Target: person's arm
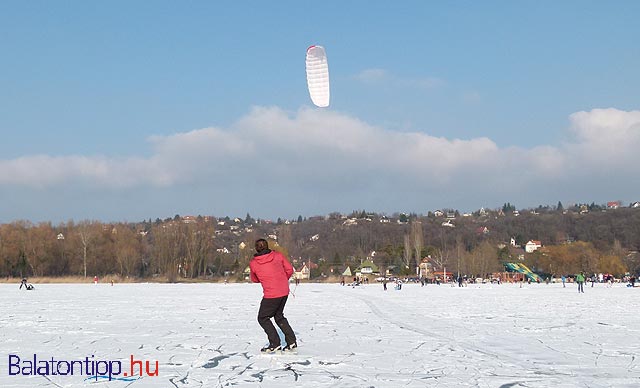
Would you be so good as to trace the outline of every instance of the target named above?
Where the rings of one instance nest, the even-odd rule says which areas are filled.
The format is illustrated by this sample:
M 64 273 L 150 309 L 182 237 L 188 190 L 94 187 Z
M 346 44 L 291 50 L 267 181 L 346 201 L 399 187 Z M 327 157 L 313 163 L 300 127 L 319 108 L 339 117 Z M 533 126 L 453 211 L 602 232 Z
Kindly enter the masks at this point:
M 253 283 L 258 283 L 260 282 L 251 265 L 250 263 L 250 278 Z

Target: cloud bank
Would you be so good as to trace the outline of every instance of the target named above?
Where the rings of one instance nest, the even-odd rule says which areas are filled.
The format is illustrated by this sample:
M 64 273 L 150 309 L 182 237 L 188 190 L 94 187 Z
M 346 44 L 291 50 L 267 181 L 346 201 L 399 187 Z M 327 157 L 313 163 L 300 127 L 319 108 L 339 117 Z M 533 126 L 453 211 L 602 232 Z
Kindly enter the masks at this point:
M 269 205 L 275 211 L 303 214 L 344 209 L 366 208 L 376 211 L 405 210 L 424 211 L 440 207 L 475 208 L 482 206 L 495 207 L 506 201 L 526 206 L 573 200 L 593 201 L 599 198 L 640 200 L 640 183 L 633 177 L 640 160 L 640 111 L 625 111 L 614 109 L 598 109 L 571 114 L 566 143 L 532 148 L 511 147 L 501 148 L 489 138 L 449 139 L 418 132 L 397 132 L 374 126 L 345 114 L 329 110 L 303 109 L 293 113 L 274 107 L 256 107 L 228 128 L 210 127 L 167 136 L 156 136 L 149 139 L 151 157 L 112 158 L 108 156 L 74 155 L 35 155 L 0 161 L 0 188 L 15 187 L 43 192 L 69 186 L 114 192 L 125 190 L 134 193 L 137 188 L 167 190 L 188 188 L 224 208 L 249 209 L 256 204 Z

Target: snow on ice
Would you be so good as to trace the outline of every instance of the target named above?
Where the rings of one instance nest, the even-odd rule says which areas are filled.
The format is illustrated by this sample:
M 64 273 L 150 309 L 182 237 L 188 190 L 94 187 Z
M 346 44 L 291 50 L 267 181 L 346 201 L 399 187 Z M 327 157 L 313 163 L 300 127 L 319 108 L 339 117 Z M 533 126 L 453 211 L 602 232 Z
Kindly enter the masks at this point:
M 7 387 L 217 387 L 640 387 L 640 315 L 637 310 L 640 289 L 598 284 L 579 295 L 573 284 L 536 284 L 472 285 L 463 288 L 432 285 L 407 284 L 399 291 L 375 283 L 354 288 L 332 284 L 301 284 L 289 298 L 285 313 L 296 333 L 300 347 L 296 355 L 262 355 L 259 350 L 267 340 L 256 319 L 261 293 L 260 285 L 238 284 L 37 284 L 34 291 L 18 290 L 18 284 L 0 284 L 0 386 Z

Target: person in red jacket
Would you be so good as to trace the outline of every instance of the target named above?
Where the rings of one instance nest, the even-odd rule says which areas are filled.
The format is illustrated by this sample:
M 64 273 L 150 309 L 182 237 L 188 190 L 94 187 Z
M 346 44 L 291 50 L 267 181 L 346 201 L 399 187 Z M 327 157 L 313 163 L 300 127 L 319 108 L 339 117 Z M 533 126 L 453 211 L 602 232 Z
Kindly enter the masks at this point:
M 263 296 L 258 314 L 258 322 L 267 335 L 270 344 L 260 350 L 264 352 L 273 352 L 280 349 L 280 337 L 271 321 L 272 317 L 284 334 L 286 345 L 280 350 L 289 351 L 297 348 L 296 337 L 283 312 L 289 293 L 289 279 L 293 273 L 293 268 L 283 254 L 269 249 L 267 240 L 260 239 L 255 242 L 256 253 L 250 263 L 250 276 L 253 283 L 261 283 L 263 290 Z

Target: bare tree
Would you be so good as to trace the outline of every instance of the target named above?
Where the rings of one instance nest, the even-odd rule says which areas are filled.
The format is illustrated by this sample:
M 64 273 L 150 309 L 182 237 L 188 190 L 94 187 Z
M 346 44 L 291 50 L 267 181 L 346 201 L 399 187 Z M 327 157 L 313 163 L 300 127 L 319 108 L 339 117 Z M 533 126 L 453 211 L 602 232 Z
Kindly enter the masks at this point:
M 415 262 L 417 266 L 422 259 L 421 255 L 424 244 L 424 239 L 423 235 L 422 224 L 420 221 L 414 220 L 411 225 L 411 235 L 414 254 Z
M 207 224 L 203 222 L 199 222 L 196 224 L 190 224 L 186 225 L 182 228 L 183 238 L 185 245 L 185 256 L 187 267 L 187 273 L 190 278 L 201 276 L 205 274 L 209 256 L 213 248 L 213 241 L 214 231 L 213 226 Z
M 184 243 L 183 238 L 184 234 L 180 231 L 180 224 L 173 221 L 156 226 L 152 230 L 154 242 L 153 251 L 153 255 L 155 259 L 152 271 L 157 274 L 162 274 L 166 275 L 169 281 L 175 281 L 178 273 L 178 266 L 182 264 L 184 253 Z
M 97 235 L 100 228 L 100 224 L 98 222 L 85 220 L 81 222 L 77 225 L 78 235 L 79 236 L 82 250 L 83 268 L 83 274 L 86 279 L 87 276 L 87 263 L 88 253 L 89 249 Z
M 135 269 L 136 262 L 137 262 L 140 255 L 141 244 L 135 232 L 132 228 L 125 226 L 120 226 L 114 236 L 115 254 L 116 260 L 120 269 L 120 274 L 123 276 L 127 276 L 132 275 Z
M 406 269 L 410 268 L 410 264 L 412 255 L 411 241 L 411 237 L 409 234 L 405 234 L 404 236 L 404 240 L 403 261 L 403 265 L 404 263 Z
M 487 241 L 484 241 L 471 252 L 471 261 L 470 270 L 472 274 L 485 278 L 492 272 L 501 270 L 497 255 L 497 249 L 494 245 Z
M 441 269 L 439 270 L 446 271 L 446 267 L 449 263 L 449 259 L 448 252 L 445 251 L 441 249 L 436 249 L 432 255 L 431 257 L 432 261 L 434 264 L 436 269 Z M 446 277 L 446 273 L 443 273 L 443 276 Z

